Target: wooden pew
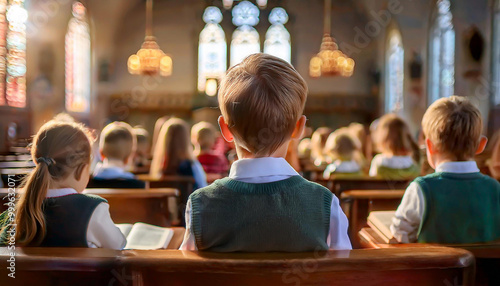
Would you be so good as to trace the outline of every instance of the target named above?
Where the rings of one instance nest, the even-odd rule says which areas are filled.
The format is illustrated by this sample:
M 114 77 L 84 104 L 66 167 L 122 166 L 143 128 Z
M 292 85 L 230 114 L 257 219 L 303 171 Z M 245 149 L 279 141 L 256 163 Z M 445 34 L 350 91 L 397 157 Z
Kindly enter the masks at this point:
M 475 256 L 476 262 L 476 285 L 500 285 L 500 242 L 471 244 L 449 244 L 445 245 L 417 243 L 401 244 L 386 244 L 375 231 L 368 227 L 360 229 L 359 235 L 362 245 L 367 248 L 382 249 L 392 249 L 413 248 L 417 247 L 423 249 L 439 246 L 443 246 L 463 249 L 471 252 Z
M 317 184 L 318 183 L 325 186 L 331 190 L 335 195 L 340 198 L 341 193 L 348 190 L 395 190 L 406 189 L 409 184 L 412 180 L 390 180 L 368 177 L 348 178 L 344 177 L 344 178 L 341 177 L 337 178 L 333 177 L 328 180 L 320 179 L 317 180 Z
M 179 190 L 167 188 L 160 188 L 158 189 L 141 190 L 127 189 L 86 189 L 83 193 L 99 195 L 107 200 L 110 205 L 110 213 L 112 218 L 115 223 L 129 223 L 142 222 L 160 226 L 167 227 L 171 225 L 170 218 L 170 214 L 168 204 L 168 199 L 174 197 L 179 197 Z
M 180 197 L 181 203 L 185 205 L 189 196 L 193 191 L 195 182 L 193 177 L 187 176 L 164 176 L 160 178 L 154 178 L 147 174 L 145 175 L 138 175 L 135 177 L 139 180 L 146 182 L 146 188 L 174 188 L 180 191 Z
M 176 189 L 163 188 L 161 189 L 140 190 L 128 189 L 87 189 L 83 193 L 98 195 L 106 199 L 110 205 L 110 213 L 112 218 L 115 223 L 129 223 L 142 222 L 165 227 L 171 226 L 168 199 L 174 197 L 178 197 L 179 193 Z M 3 203 L 7 202 L 4 198 L 9 193 L 7 187 L 0 190 L 0 195 L 2 204 L 0 207 L 1 212 L 5 211 L 8 207 Z
M 349 236 L 354 248 L 360 248 L 361 246 L 359 239 L 358 233 L 362 228 L 367 226 L 367 217 L 371 211 L 394 210 L 398 207 L 404 194 L 405 190 L 350 190 L 342 193 L 340 199 L 342 208 L 347 216 L 349 221 Z
M 32 168 L 36 165 L 31 161 L 2 161 L 4 162 L 0 162 L 0 169 L 19 168 Z
M 472 285 L 474 277 L 474 259 L 471 253 L 465 250 L 441 247 L 413 248 L 364 250 L 315 252 L 316 253 L 209 253 L 172 250 L 137 250 L 117 251 L 101 249 L 47 248 L 20 248 L 15 259 L 16 280 L 7 276 L 9 255 L 5 248 L 0 249 L 0 285 L 7 285 L 137 285 L 291 285 L 380 285 Z

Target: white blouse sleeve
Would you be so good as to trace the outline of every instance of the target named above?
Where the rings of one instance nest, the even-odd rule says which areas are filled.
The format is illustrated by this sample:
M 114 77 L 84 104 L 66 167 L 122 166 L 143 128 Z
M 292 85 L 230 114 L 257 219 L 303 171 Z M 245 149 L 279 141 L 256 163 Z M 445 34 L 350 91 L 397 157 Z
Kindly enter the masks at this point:
M 408 187 L 396 212 L 390 227 L 392 233 L 397 240 L 402 243 L 409 243 L 417 241 L 417 235 L 420 224 L 423 218 L 425 203 L 422 192 L 418 184 L 413 181 Z
M 338 198 L 334 195 L 332 199 L 330 219 L 330 225 L 329 234 L 327 239 L 327 243 L 330 249 L 343 250 L 348 250 L 353 249 L 348 235 L 348 220 L 346 216 L 342 210 L 340 206 Z
M 92 215 L 87 228 L 87 242 L 89 247 L 94 248 L 107 248 L 120 250 L 124 248 L 126 244 L 126 239 L 118 227 L 116 227 L 110 216 L 108 203 L 100 203 L 95 209 Z
M 194 251 L 198 250 L 196 244 L 194 234 L 192 230 L 191 221 L 192 217 L 192 206 L 191 199 L 188 199 L 187 206 L 186 204 L 185 221 L 186 229 L 183 242 L 182 243 L 179 249 L 180 250 L 189 250 Z
M 372 159 L 371 166 L 369 172 L 369 176 L 372 177 L 376 177 L 378 174 L 378 169 L 381 164 L 382 158 L 380 154 L 378 154 Z

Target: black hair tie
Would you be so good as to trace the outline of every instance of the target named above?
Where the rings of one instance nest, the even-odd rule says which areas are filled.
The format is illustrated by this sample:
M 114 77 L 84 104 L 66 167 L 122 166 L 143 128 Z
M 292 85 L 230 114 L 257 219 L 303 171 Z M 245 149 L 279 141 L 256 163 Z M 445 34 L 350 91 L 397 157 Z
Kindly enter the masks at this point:
M 56 163 L 54 159 L 46 157 L 40 157 L 36 159 L 36 162 L 40 164 L 40 163 L 44 163 L 48 166 L 50 166 Z

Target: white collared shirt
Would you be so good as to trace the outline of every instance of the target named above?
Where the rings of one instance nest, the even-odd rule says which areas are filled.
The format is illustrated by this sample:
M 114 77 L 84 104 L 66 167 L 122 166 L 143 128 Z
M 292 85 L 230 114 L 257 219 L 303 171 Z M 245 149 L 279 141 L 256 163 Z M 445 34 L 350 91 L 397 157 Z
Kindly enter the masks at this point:
M 131 173 L 126 171 L 127 166 L 123 162 L 119 162 L 115 160 L 109 160 L 105 159 L 103 162 L 99 162 L 95 167 L 93 174 L 93 177 L 99 179 L 135 179 L 135 175 Z
M 268 183 L 287 179 L 293 176 L 299 175 L 287 161 L 283 158 L 264 157 L 266 158 L 244 159 L 238 160 L 232 164 L 228 178 L 247 183 Z M 340 207 L 338 198 L 333 194 L 331 207 L 330 224 L 330 228 L 327 243 L 331 249 L 352 249 L 351 243 L 348 236 L 348 220 Z M 191 219 L 192 209 L 191 200 L 188 200 L 186 208 L 186 230 L 184 240 L 179 250 L 197 250 L 194 234 L 191 225 Z
M 102 202 L 95 209 L 89 221 L 87 228 L 87 243 L 90 248 L 106 248 L 122 250 L 126 244 L 126 239 L 120 230 L 115 225 L 110 217 L 109 208 L 109 204 Z M 77 190 L 70 188 L 63 188 L 61 189 L 49 189 L 47 192 L 46 198 L 66 196 L 69 195 L 78 194 Z
M 425 202 L 421 188 L 417 183 L 412 182 L 408 187 L 396 212 L 390 229 L 396 239 L 402 243 L 409 243 L 417 241 L 417 234 L 421 221 L 422 221 L 425 208 Z M 458 173 L 477 173 L 479 170 L 475 161 L 464 161 L 462 162 L 445 162 L 438 165 L 435 171 L 437 172 Z
M 323 174 L 324 179 L 329 179 L 332 173 L 357 173 L 361 171 L 361 169 L 359 165 L 355 160 L 347 161 L 336 160 L 336 161 L 331 164 L 328 165 L 325 170 Z
M 382 166 L 394 169 L 404 169 L 409 168 L 415 164 L 411 156 L 387 156 L 383 154 L 378 154 L 372 159 L 371 166 L 369 172 L 369 176 L 374 177 L 378 176 L 377 171 L 380 166 Z

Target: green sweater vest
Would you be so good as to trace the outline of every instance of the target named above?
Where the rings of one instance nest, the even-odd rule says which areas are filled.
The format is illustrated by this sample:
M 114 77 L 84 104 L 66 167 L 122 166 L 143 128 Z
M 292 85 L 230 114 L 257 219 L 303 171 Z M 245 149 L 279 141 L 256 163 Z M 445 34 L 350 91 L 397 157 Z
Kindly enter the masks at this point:
M 102 202 L 107 202 L 106 200 L 96 195 L 80 194 L 72 194 L 59 197 L 46 198 L 43 202 L 43 209 L 46 225 L 46 234 L 42 242 L 39 246 L 46 247 L 88 247 L 87 238 L 87 228 L 91 217 L 96 207 Z M 0 215 L 0 227 L 2 228 L 9 224 L 7 210 Z M 0 246 L 7 244 L 8 240 L 7 228 L 0 235 Z
M 397 169 L 384 166 L 379 166 L 377 169 L 377 177 L 379 178 L 391 180 L 400 180 L 413 179 L 419 176 L 420 174 L 420 169 L 417 165 L 413 165 L 409 167 L 402 169 Z
M 296 252 L 322 250 L 329 249 L 326 242 L 330 226 L 330 213 L 333 194 L 329 190 L 318 184 L 310 182 L 299 176 L 294 176 L 284 180 L 268 183 L 256 184 L 240 182 L 229 178 L 218 180 L 209 186 L 198 190 L 190 196 L 192 204 L 192 228 L 198 249 L 203 251 L 230 252 L 242 251 L 247 252 L 266 252 L 271 251 Z
M 429 243 L 460 244 L 488 242 L 500 239 L 500 184 L 495 180 L 479 173 L 469 173 L 461 174 L 441 172 L 418 178 L 415 181 L 422 190 L 425 202 L 425 208 L 418 234 L 418 242 Z

